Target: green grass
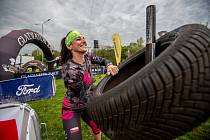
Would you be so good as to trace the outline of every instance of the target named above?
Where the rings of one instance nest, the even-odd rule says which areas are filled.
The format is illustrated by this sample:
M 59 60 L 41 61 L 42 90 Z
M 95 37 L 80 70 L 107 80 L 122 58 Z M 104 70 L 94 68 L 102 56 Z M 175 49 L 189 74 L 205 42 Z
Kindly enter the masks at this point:
M 195 128 L 190 132 L 188 132 L 184 135 L 177 138 L 175 139 L 178 140 L 209 140 L 210 138 L 210 118 L 205 122 L 203 123 L 199 126 Z
M 63 140 L 65 139 L 63 130 L 62 126 L 61 115 L 61 107 L 63 98 L 65 91 L 64 85 L 62 80 L 56 80 L 56 95 L 52 99 L 35 101 L 29 103 L 31 107 L 35 110 L 38 116 L 40 123 L 46 123 L 47 127 L 48 135 L 48 139 L 51 140 Z M 183 136 L 178 137 L 176 140 L 205 140 L 210 139 L 210 118 L 208 121 L 202 124 L 198 127 L 193 129 L 192 131 L 187 133 Z M 93 138 L 89 130 L 87 125 L 82 121 L 82 127 L 83 139 L 86 140 L 93 140 Z M 101 80 L 99 79 L 105 76 L 103 75 L 100 77 L 96 77 L 96 84 Z M 103 140 L 108 140 L 108 139 L 105 135 L 101 135 Z M 43 133 L 42 136 L 44 138 Z

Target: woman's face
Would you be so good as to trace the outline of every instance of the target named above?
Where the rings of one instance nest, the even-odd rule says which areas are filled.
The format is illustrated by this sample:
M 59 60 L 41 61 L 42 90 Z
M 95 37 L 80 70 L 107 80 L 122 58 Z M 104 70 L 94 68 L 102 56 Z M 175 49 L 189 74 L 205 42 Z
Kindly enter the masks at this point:
M 80 53 L 85 53 L 87 50 L 87 44 L 85 39 L 84 36 L 79 36 L 81 37 L 76 38 L 72 43 L 70 46 L 71 50 L 72 51 Z

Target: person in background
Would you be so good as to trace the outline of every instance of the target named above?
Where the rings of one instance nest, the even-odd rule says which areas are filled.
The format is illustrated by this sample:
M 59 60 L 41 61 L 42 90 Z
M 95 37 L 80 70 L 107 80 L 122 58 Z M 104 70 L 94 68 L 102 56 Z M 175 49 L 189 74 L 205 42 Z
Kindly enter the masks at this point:
M 82 140 L 82 133 L 80 119 L 81 118 L 90 126 L 94 135 L 94 140 L 101 140 L 101 130 L 92 119 L 90 114 L 87 113 L 86 107 L 87 99 L 88 101 L 87 92 L 88 90 L 93 83 L 93 76 L 91 70 L 91 64 L 97 64 L 101 65 L 106 66 L 108 72 L 113 76 L 117 74 L 119 70 L 117 66 L 114 65 L 109 61 L 103 58 L 95 56 L 96 55 L 87 52 L 87 44 L 84 36 L 80 32 L 76 31 L 70 31 L 61 41 L 61 55 L 62 73 L 62 77 L 64 81 L 65 86 L 67 90 L 66 94 L 64 97 L 62 105 L 62 118 L 63 126 L 67 140 Z

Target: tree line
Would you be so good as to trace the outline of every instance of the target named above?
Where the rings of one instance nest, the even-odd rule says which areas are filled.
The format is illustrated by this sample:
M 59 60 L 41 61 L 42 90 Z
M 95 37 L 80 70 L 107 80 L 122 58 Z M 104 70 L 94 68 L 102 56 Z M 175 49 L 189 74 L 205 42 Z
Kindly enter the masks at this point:
M 128 45 L 127 46 L 125 45 L 122 46 L 121 55 L 121 61 L 124 61 L 125 60 L 136 52 L 144 47 L 144 41 L 142 37 L 140 37 L 136 42 L 132 42 Z M 110 60 L 114 63 L 112 64 L 116 64 L 116 61 L 114 51 L 114 46 L 113 48 L 105 49 L 107 48 L 101 49 L 96 50 L 96 55 Z

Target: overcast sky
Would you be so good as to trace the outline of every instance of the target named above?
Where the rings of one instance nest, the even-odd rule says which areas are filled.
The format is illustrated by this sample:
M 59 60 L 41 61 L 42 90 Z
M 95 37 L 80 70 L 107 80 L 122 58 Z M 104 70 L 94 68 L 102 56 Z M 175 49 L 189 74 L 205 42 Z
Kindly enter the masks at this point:
M 68 31 L 73 30 L 77 30 L 81 32 L 86 36 L 89 46 L 93 46 L 93 40 L 95 39 L 99 40 L 99 44 L 106 45 L 112 45 L 112 41 L 111 37 L 113 33 L 118 33 L 120 34 L 123 45 L 127 45 L 131 42 L 135 42 L 140 36 L 145 38 L 146 7 L 150 4 L 155 4 L 157 9 L 157 32 L 163 30 L 170 31 L 182 25 L 192 23 L 201 23 L 206 25 L 207 21 L 210 25 L 210 0 L 133 0 L 0 0 L 0 37 L 5 35 L 12 30 L 23 29 L 29 29 L 41 33 L 41 24 L 49 18 L 52 20 L 44 24 L 44 36 L 54 49 L 60 50 L 60 39 L 65 36 Z

